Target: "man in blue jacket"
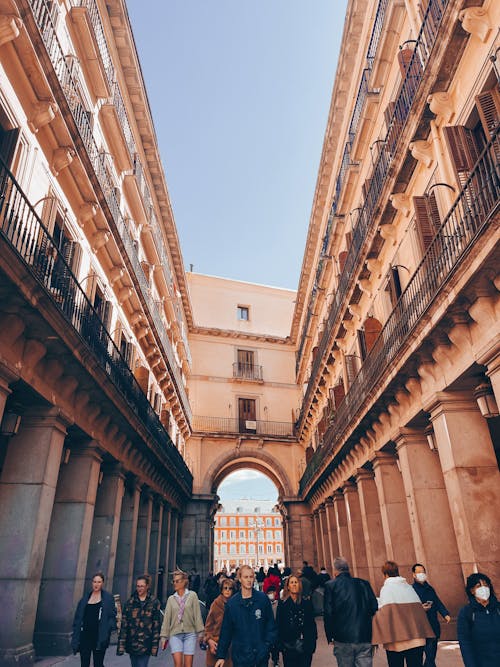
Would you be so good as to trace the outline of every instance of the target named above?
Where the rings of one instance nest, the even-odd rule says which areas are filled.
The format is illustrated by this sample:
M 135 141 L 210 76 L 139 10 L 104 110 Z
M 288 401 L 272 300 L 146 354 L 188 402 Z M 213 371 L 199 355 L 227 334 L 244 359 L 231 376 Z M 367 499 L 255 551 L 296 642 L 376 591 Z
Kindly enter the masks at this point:
M 435 590 L 427 581 L 426 569 L 422 564 L 416 563 L 412 568 L 414 582 L 413 587 L 423 604 L 430 625 L 435 634 L 435 638 L 427 638 L 424 651 L 425 655 L 424 667 L 436 667 L 435 661 L 440 633 L 440 624 L 437 617 L 438 611 L 448 624 L 451 619 L 448 611 L 438 596 Z
M 228 650 L 231 644 L 231 654 L 234 667 L 267 667 L 270 649 L 277 642 L 277 630 L 270 601 L 265 594 L 254 589 L 255 571 L 248 565 L 242 565 L 239 571 L 241 590 L 226 602 L 223 621 L 216 653 L 217 661 L 214 667 L 223 667 Z

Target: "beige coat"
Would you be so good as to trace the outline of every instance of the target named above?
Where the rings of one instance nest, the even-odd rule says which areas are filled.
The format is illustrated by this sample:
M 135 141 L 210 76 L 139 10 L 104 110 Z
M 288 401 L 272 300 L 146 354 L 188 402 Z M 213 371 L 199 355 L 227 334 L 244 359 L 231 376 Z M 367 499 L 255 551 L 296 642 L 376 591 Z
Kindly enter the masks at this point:
M 205 625 L 205 643 L 210 639 L 218 643 L 220 634 L 224 613 L 225 604 L 227 599 L 220 595 L 212 603 Z M 206 656 L 206 661 L 207 667 L 214 667 L 217 659 L 211 652 L 210 649 L 207 649 Z M 229 653 L 224 662 L 224 667 L 232 667 L 232 661 Z
M 197 594 L 193 591 L 189 591 L 185 606 L 182 620 L 178 621 L 179 604 L 178 600 L 173 594 L 168 598 L 160 634 L 162 640 L 177 634 L 186 633 L 201 633 L 204 629 L 203 621 L 201 616 L 199 600 Z

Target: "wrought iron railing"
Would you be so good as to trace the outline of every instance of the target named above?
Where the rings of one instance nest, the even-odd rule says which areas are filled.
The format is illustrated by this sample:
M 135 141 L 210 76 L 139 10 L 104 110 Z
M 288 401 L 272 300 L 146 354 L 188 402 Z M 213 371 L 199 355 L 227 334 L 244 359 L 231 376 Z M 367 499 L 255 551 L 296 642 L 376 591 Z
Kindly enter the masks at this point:
M 175 380 L 177 392 L 188 420 L 191 421 L 192 415 L 183 380 L 176 358 L 158 307 L 151 295 L 151 289 L 140 262 L 136 247 L 121 213 L 110 171 L 105 166 L 105 155 L 97 145 L 88 114 L 83 104 L 74 71 L 64 52 L 57 36 L 50 9 L 45 0 L 29 0 L 33 14 L 49 57 L 91 163 L 130 262 L 148 311 L 156 327 L 156 335 L 160 340 L 169 364 L 170 371 Z M 136 166 L 137 171 L 143 167 Z
M 495 213 L 500 212 L 500 126 L 479 159 L 419 265 L 402 294 L 344 398 L 333 415 L 334 421 L 328 431 L 324 446 L 315 452 L 308 464 L 300 483 L 300 492 L 303 493 L 311 480 L 327 458 L 333 456 L 336 445 L 342 443 L 355 418 L 366 405 L 367 394 L 374 391 L 394 368 L 391 363 L 406 344 L 412 333 L 435 299 L 437 294 L 455 271 L 463 258 L 473 247 L 477 237 L 487 226 Z
M 230 434 L 235 435 L 239 434 L 256 435 L 276 437 L 284 437 L 289 438 L 294 436 L 294 425 L 290 422 L 281 422 L 261 420 L 249 420 L 245 419 L 204 416 L 193 415 L 193 432 L 218 433 Z
M 261 365 L 256 365 L 251 363 L 235 362 L 233 365 L 233 378 L 251 380 L 259 380 L 259 381 L 263 379 L 263 373 Z
M 330 343 L 334 327 L 338 322 L 339 316 L 346 305 L 345 300 L 347 292 L 355 280 L 363 247 L 369 232 L 373 227 L 378 202 L 398 148 L 401 135 L 406 123 L 429 57 L 430 52 L 436 40 L 442 17 L 449 0 L 429 0 L 420 31 L 416 41 L 414 51 L 406 72 L 391 118 L 386 136 L 384 148 L 380 151 L 372 172 L 369 187 L 352 233 L 352 240 L 339 281 L 312 368 L 302 407 L 299 423 L 307 413 L 319 370 L 325 353 Z M 387 139 L 390 135 L 396 137 L 394 145 L 389 147 Z
M 371 74 L 371 68 L 368 67 L 363 70 L 360 84 L 348 132 L 349 140 L 352 144 L 355 140 L 365 103 L 367 99 L 368 95 L 379 95 L 379 89 L 370 89 L 369 82 Z
M 110 84 L 114 81 L 115 73 L 112 61 L 107 45 L 107 43 L 98 8 L 95 0 L 71 0 L 71 5 L 75 7 L 86 7 L 95 36 L 100 56 L 101 57 L 108 82 Z
M 0 157 L 0 235 L 18 255 L 32 275 L 36 277 L 53 304 L 64 316 L 67 322 L 90 349 L 99 365 L 103 369 L 127 403 L 130 410 L 142 423 L 151 437 L 150 446 L 158 457 L 177 479 L 187 494 L 192 490 L 192 476 L 126 362 L 103 323 L 99 313 L 93 306 L 64 258 L 64 247 L 60 248 L 44 226 L 40 218 L 17 182 Z
M 374 63 L 382 34 L 385 19 L 385 15 L 389 1 L 390 0 L 379 0 L 376 12 L 375 17 L 367 53 L 367 62 L 369 67 L 373 68 Z

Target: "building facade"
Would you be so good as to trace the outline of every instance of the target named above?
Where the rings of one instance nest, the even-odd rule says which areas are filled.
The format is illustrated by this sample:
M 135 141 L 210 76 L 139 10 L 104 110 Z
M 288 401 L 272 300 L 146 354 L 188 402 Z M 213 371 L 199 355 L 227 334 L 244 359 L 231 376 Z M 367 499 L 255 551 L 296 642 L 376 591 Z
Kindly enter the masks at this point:
M 162 573 L 174 569 L 183 508 L 192 493 L 192 475 L 183 457 L 191 419 L 187 390 L 190 361 L 187 336 L 190 314 L 182 262 L 144 86 L 124 3 L 87 0 L 0 1 L 0 468 L 0 579 L 6 595 L 0 630 L 0 664 L 31 665 L 35 654 L 68 654 L 73 611 L 96 569 L 105 572 L 105 587 L 125 600 L 132 590 L 134 577 L 146 570 L 153 576 L 153 590 L 167 592 Z
M 485 571 L 496 581 L 500 575 L 499 513 L 500 495 L 498 406 L 500 402 L 498 291 L 499 161 L 499 43 L 500 7 L 496 2 L 351 0 L 349 4 L 317 184 L 292 333 L 297 343 L 297 383 L 305 387 L 296 434 L 306 447 L 308 462 L 298 493 L 310 505 L 317 560 L 330 568 L 337 553 L 349 558 L 356 575 L 369 578 L 377 589 L 383 579 L 379 567 L 388 558 L 397 561 L 405 577 L 415 561 L 425 563 L 431 579 L 438 582 L 454 615 L 464 602 L 463 581 L 473 571 Z
M 282 523 L 282 517 L 274 501 L 239 499 L 235 501 L 226 501 L 219 507 L 215 516 L 214 531 L 214 551 L 213 572 L 219 572 L 224 569 L 230 571 L 246 563 L 256 569 L 262 567 L 266 569 L 273 564 L 281 564 L 285 565 Z

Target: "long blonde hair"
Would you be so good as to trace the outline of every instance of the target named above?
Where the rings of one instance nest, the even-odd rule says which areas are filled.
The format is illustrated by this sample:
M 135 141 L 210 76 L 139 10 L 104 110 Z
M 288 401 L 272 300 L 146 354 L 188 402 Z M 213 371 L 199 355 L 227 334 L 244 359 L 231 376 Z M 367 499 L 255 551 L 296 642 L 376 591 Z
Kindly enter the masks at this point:
M 289 582 L 292 577 L 296 578 L 298 582 L 298 591 L 297 602 L 300 604 L 302 600 L 302 594 L 303 590 L 301 577 L 295 573 L 291 573 L 285 581 L 283 588 L 283 600 L 285 600 L 292 595 L 291 594 L 289 588 Z

